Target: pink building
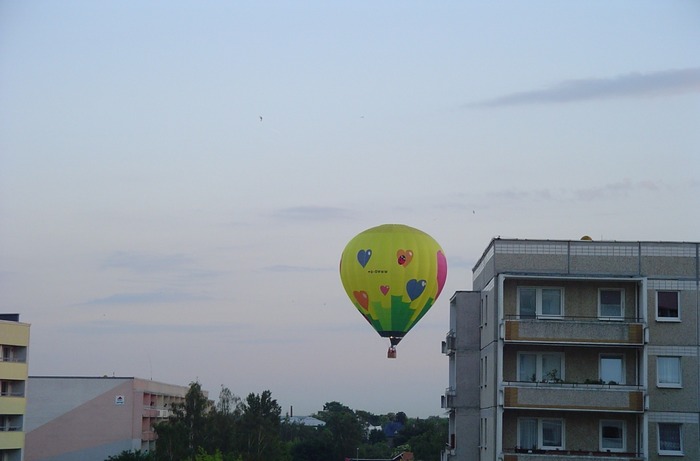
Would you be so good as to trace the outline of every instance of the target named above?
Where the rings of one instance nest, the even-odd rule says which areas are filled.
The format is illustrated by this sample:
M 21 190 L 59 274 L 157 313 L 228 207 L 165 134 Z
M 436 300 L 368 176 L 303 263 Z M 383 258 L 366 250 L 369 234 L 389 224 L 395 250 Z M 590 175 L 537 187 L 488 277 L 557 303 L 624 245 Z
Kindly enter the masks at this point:
M 166 384 L 132 377 L 75 377 L 29 376 L 27 390 L 27 404 L 25 420 L 25 461 L 49 461 L 103 460 L 126 450 L 151 451 L 155 446 L 155 434 L 152 427 L 169 416 L 173 403 L 182 403 L 189 387 Z

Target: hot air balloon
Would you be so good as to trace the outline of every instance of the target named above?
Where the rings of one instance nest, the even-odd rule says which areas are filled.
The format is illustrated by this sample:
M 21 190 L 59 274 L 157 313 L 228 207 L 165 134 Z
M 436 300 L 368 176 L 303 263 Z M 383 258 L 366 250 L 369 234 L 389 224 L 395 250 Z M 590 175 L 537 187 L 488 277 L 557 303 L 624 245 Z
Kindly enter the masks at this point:
M 443 250 L 431 236 L 417 229 L 402 224 L 385 224 L 362 231 L 348 243 L 342 254 L 340 264 L 340 276 L 345 291 L 356 308 L 379 334 L 390 339 L 389 358 L 396 358 L 396 346 L 406 334 L 427 312 L 439 296 L 445 284 L 447 272 L 447 263 Z

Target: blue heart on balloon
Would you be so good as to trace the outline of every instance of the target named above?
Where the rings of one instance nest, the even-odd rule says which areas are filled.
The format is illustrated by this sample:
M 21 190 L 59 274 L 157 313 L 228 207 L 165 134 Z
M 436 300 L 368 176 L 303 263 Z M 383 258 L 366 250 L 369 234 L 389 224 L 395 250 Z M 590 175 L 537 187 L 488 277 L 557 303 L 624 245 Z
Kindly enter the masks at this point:
M 357 254 L 357 259 L 360 264 L 364 268 L 370 259 L 372 254 L 372 251 L 368 249 L 369 250 L 360 250 Z
M 408 295 L 411 300 L 412 301 L 419 297 L 425 289 L 427 283 L 426 280 L 422 280 L 412 279 L 407 282 L 406 289 Z

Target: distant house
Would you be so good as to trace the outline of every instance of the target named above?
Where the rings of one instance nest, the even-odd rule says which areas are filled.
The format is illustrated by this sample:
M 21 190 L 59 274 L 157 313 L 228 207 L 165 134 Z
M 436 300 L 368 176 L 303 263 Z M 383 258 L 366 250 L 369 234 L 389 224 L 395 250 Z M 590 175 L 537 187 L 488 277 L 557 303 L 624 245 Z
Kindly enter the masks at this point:
M 414 457 L 412 452 L 404 452 L 397 455 L 392 458 L 384 459 L 362 458 L 345 458 L 345 461 L 413 461 Z
M 322 427 L 327 424 L 323 421 L 318 419 L 310 416 L 292 416 L 284 419 L 291 424 L 297 424 L 305 426 L 314 427 Z
M 383 429 L 384 433 L 387 438 L 394 438 L 397 434 L 404 426 L 401 422 L 393 421 L 395 422 L 390 422 L 385 425 Z

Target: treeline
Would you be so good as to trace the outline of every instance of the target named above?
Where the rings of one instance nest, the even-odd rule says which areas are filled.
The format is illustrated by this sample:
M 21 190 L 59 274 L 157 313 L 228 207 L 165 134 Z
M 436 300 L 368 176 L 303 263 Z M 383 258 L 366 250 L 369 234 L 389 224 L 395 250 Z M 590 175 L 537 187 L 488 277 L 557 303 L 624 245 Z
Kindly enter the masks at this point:
M 441 452 L 447 439 L 447 419 L 436 417 L 425 419 L 409 418 L 403 413 L 376 415 L 360 410 L 353 410 L 338 402 L 327 402 L 322 410 L 312 416 L 326 423 L 322 426 L 312 427 L 299 424 L 287 417 L 281 417 L 281 408 L 268 390 L 258 394 L 251 393 L 244 399 L 237 397 L 227 388 L 222 386 L 218 401 L 214 404 L 206 398 L 198 381 L 190 384 L 184 403 L 173 406 L 171 416 L 154 427 L 157 437 L 155 452 L 125 451 L 118 455 L 109 457 L 106 461 L 314 461 L 322 460 L 342 461 L 346 458 L 390 458 L 400 452 L 411 451 L 417 461 L 439 461 Z

